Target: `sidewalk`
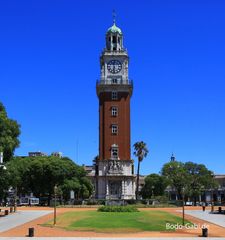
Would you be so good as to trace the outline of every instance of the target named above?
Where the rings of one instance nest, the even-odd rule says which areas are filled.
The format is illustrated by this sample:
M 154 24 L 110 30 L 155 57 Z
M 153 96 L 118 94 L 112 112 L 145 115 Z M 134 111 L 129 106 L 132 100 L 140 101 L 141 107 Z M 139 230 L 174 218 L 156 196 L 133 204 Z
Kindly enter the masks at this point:
M 185 213 L 192 216 L 205 221 L 212 223 L 225 228 L 225 215 L 223 214 L 211 214 L 209 210 L 208 210 L 204 212 L 200 210 L 185 210 Z M 177 211 L 181 212 L 183 211 L 179 210 Z M 225 232 L 225 229 L 224 230 Z
M 53 211 L 47 210 L 34 211 L 36 210 L 32 211 L 19 211 L 17 212 L 4 217 L 0 217 L 0 233 L 8 230 L 21 225 L 48 214 L 52 212 Z
M 176 237 L 170 238 L 160 238 L 162 237 L 154 238 L 117 238 L 96 238 L 86 237 L 82 238 L 78 237 L 58 237 L 41 237 L 43 238 L 32 237 L 32 240 L 51 240 L 55 239 L 60 240 L 96 240 L 128 240 L 132 239 L 139 240 L 175 240 L 183 240 L 188 239 L 195 240 L 199 240 L 199 238 L 192 238 L 194 237 L 186 238 L 188 237 L 180 238 L 182 237 L 174 238 Z M 27 237 L 16 237 L 18 238 L 12 237 L 0 237 L 0 240 L 27 240 Z M 224 240 L 225 238 L 209 238 L 207 239 L 214 240 Z

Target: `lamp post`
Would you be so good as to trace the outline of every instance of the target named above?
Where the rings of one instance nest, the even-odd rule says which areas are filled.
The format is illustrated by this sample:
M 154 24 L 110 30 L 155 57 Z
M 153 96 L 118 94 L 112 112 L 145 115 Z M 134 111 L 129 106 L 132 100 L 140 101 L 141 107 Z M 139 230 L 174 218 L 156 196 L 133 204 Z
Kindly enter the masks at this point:
M 184 227 L 185 223 L 184 224 L 185 221 L 185 212 L 184 205 L 185 207 L 184 200 L 184 186 L 182 189 L 182 224 Z
M 17 210 L 17 187 L 15 187 L 14 194 L 14 212 L 18 211 Z
M 0 166 L 4 165 L 3 164 L 3 152 L 0 152 Z
M 7 169 L 3 162 L 3 152 L 0 152 L 0 171 L 2 168 L 2 171 L 5 171 Z M 1 146 L 0 149 L 2 149 Z M 2 172 L 1 174 L 3 174 Z
M 57 187 L 55 184 L 54 189 L 54 225 L 56 225 L 56 199 L 57 191 Z
M 152 186 L 151 188 L 152 192 L 152 205 L 156 204 L 154 202 L 154 188 L 156 187 Z
M 214 210 L 214 206 L 213 193 L 213 187 L 211 190 L 211 210 L 212 214 Z

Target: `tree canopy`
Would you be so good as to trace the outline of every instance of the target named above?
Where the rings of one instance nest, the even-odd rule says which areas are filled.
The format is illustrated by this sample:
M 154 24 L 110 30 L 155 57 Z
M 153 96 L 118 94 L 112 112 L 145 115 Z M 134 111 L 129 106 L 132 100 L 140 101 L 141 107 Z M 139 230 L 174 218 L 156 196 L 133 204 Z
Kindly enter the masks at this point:
M 208 189 L 216 187 L 216 183 L 212 171 L 208 170 L 206 166 L 202 164 L 192 163 L 194 162 L 188 162 L 184 163 L 176 161 L 175 161 L 164 164 L 161 171 L 162 175 L 166 177 L 170 186 L 176 190 L 178 195 L 178 198 L 181 199 L 182 195 L 183 194 L 194 199 L 195 200 L 197 196 L 198 196 L 206 189 Z
M 69 199 L 69 194 L 72 189 L 75 193 L 76 197 L 85 198 L 89 197 L 92 193 L 92 185 L 88 178 L 87 180 L 86 173 L 84 168 L 77 165 L 73 161 L 66 157 L 62 158 L 51 156 L 48 157 L 44 156 L 42 157 L 27 157 L 23 158 L 19 157 L 14 157 L 7 165 L 7 170 L 9 174 L 10 178 L 10 185 L 17 189 L 18 194 L 30 193 L 31 191 L 37 197 L 47 197 L 49 202 L 54 192 L 54 186 L 58 186 L 62 193 L 65 200 Z
M 175 162 L 171 162 L 164 164 L 164 165 L 161 172 L 163 176 L 164 176 L 167 178 L 169 185 L 177 191 L 178 195 L 178 196 L 181 200 L 182 191 L 185 186 L 186 186 L 187 180 L 187 172 L 184 167 L 184 165 L 182 162 L 174 161 Z
M 144 199 L 150 199 L 153 195 L 156 196 L 160 196 L 164 195 L 164 192 L 168 184 L 168 183 L 165 177 L 158 174 L 149 174 L 145 179 L 145 183 L 141 191 L 141 194 Z
M 8 118 L 6 110 L 2 103 L 0 103 L 0 152 L 3 151 L 4 161 L 6 162 L 10 160 L 10 159 L 13 155 L 15 148 L 17 148 L 19 146 L 20 142 L 18 138 L 20 134 L 20 126 L 16 121 L 9 118 Z
M 205 189 L 208 189 L 216 187 L 216 183 L 214 179 L 214 176 L 212 171 L 208 170 L 204 164 L 199 164 L 191 162 L 186 162 L 184 165 L 184 169 L 185 169 L 187 173 L 187 177 L 186 192 L 187 192 L 189 197 L 191 197 L 195 200 Z

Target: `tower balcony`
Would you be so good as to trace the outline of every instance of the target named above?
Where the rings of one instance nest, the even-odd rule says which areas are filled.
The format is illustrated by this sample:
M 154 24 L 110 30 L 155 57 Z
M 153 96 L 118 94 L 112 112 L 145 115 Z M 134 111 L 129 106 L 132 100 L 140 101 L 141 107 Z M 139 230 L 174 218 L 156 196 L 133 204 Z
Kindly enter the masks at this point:
M 115 50 L 111 51 L 113 50 L 109 50 L 106 48 L 105 47 L 102 51 L 102 55 L 108 55 L 112 56 L 117 55 L 115 56 L 122 55 L 126 55 L 127 57 L 128 53 L 128 52 L 126 48 L 124 48 L 120 50 Z
M 113 83 L 108 81 L 102 80 L 97 80 L 96 83 L 96 91 L 98 96 L 103 92 L 110 92 L 114 91 L 121 92 L 129 92 L 130 96 L 132 96 L 133 88 L 133 82 L 132 80 L 128 80 L 124 82 L 118 83 Z

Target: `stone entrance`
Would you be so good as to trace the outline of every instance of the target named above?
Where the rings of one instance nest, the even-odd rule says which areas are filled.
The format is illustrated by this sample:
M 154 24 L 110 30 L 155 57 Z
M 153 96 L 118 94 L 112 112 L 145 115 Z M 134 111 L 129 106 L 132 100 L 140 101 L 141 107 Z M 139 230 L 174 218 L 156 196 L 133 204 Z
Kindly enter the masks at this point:
M 109 181 L 109 194 L 108 198 L 111 199 L 121 199 L 122 193 L 122 182 L 120 181 Z

